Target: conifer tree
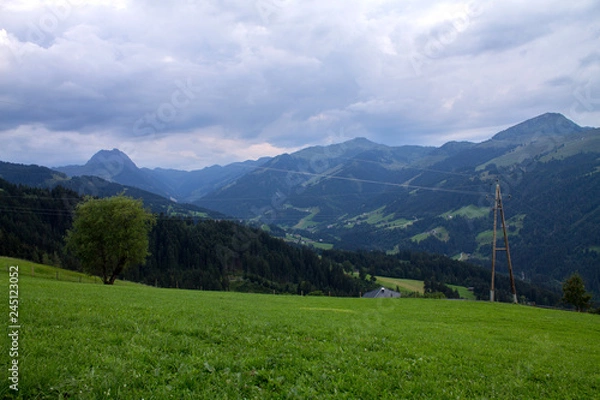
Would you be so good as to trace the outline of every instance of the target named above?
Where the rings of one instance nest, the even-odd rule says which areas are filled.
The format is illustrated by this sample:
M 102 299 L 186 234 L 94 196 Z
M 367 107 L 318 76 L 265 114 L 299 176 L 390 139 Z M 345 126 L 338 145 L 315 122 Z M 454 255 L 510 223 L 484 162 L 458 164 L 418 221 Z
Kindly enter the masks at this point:
M 580 312 L 587 310 L 591 305 L 590 303 L 592 296 L 586 292 L 584 282 L 582 278 L 578 273 L 573 273 L 563 284 L 563 302 L 573 305 Z

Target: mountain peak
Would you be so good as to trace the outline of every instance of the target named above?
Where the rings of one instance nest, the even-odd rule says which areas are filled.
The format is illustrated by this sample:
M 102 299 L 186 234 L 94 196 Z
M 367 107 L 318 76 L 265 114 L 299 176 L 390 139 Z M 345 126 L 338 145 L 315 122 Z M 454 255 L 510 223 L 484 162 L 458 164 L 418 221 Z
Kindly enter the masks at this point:
M 113 150 L 101 150 L 94 154 L 87 163 L 93 162 L 114 159 L 119 159 L 133 163 L 129 157 L 123 152 L 116 148 L 111 149 Z
M 349 140 L 346 143 L 345 141 L 346 144 L 361 145 L 377 145 L 377 144 L 364 137 L 356 137 L 356 138 Z
M 375 143 L 363 137 L 358 137 L 344 142 L 327 145 L 323 145 L 308 147 L 291 154 L 294 157 L 307 159 L 324 158 L 322 157 L 330 158 L 334 158 L 342 156 L 345 157 L 351 157 L 363 151 L 386 146 Z
M 584 129 L 560 113 L 546 113 L 520 123 L 497 134 L 491 139 L 515 142 L 520 142 L 529 141 L 536 137 L 545 136 L 545 137 L 556 136 L 563 136 L 583 131 Z
M 139 169 L 132 160 L 123 152 L 115 148 L 111 150 L 101 150 L 94 154 L 84 166 L 85 170 L 94 171 L 93 175 L 102 177 L 102 178 L 110 180 L 125 171 L 135 171 Z

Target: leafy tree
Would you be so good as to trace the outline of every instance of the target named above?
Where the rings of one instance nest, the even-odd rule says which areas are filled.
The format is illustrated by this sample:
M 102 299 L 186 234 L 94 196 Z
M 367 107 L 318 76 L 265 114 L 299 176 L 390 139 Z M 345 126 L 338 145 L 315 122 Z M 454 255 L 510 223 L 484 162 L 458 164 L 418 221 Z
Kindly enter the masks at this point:
M 81 261 L 84 268 L 87 272 L 101 276 L 105 284 L 113 284 L 118 275 L 130 266 L 143 263 L 148 255 L 148 234 L 155 221 L 155 217 L 144 209 L 142 201 L 121 195 L 102 199 L 88 198 L 75 209 L 75 215 L 72 228 L 67 234 L 67 246 Z
M 578 273 L 573 273 L 563 284 L 563 296 L 562 300 L 566 303 L 571 304 L 576 307 L 577 311 L 581 312 L 584 311 L 590 307 L 591 295 L 585 291 L 585 287 L 583 279 Z

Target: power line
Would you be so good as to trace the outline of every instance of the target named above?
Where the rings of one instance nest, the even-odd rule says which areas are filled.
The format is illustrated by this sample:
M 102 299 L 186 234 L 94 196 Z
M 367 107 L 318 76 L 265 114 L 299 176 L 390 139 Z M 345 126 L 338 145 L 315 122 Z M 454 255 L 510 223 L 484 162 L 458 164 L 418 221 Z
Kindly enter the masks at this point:
M 361 183 L 419 190 L 425 190 L 437 192 L 442 192 L 471 195 L 485 196 L 486 192 L 468 190 L 452 189 L 437 187 L 431 187 L 406 183 L 401 183 L 368 179 L 364 179 L 352 177 L 346 177 L 322 173 L 317 173 L 305 171 L 295 171 L 270 167 L 254 167 L 257 169 L 267 170 L 291 174 L 347 181 Z M 270 199 L 273 195 L 268 196 L 252 197 L 237 197 L 230 199 L 217 199 L 203 198 L 197 199 L 205 202 L 217 202 L 230 201 L 251 200 Z M 341 193 L 318 196 L 310 196 L 306 195 L 298 197 L 306 198 L 313 197 L 317 198 L 322 197 L 322 198 L 338 196 L 345 196 L 353 194 L 361 194 L 356 192 L 350 192 L 346 193 Z M 286 188 L 291 190 L 297 187 L 302 187 L 302 183 Z M 368 192 L 371 194 L 388 193 L 384 191 L 379 192 Z M 59 199 L 77 199 L 64 197 Z M 18 196 L 4 196 L 7 197 L 20 197 Z M 46 197 L 50 198 L 56 199 L 52 197 Z
M 399 183 L 356 178 L 352 177 L 345 177 L 321 173 L 316 173 L 305 171 L 293 171 L 270 167 L 255 167 L 258 169 L 268 170 L 281 172 L 285 172 L 289 174 L 304 175 L 308 176 L 342 180 L 363 183 L 382 185 L 395 187 L 399 187 L 415 189 L 463 194 L 477 195 L 481 196 L 487 194 L 484 192 L 480 192 L 460 190 L 414 185 L 406 183 Z

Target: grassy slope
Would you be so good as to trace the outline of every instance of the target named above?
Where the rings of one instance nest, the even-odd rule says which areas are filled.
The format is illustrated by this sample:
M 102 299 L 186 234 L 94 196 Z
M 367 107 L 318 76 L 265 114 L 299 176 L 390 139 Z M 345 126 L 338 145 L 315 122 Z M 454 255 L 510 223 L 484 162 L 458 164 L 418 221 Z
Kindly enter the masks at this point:
M 19 274 L 21 277 L 26 276 L 31 276 L 41 278 L 51 279 L 63 281 L 83 283 L 93 283 L 102 284 L 102 280 L 98 277 L 92 276 L 78 272 L 32 262 L 13 258 L 0 256 L 0 271 L 6 271 L 9 265 L 19 265 Z M 114 284 L 119 286 L 123 285 L 127 286 L 140 285 L 136 283 L 118 280 Z
M 518 398 L 554 398 L 569 399 L 594 398 L 600 392 L 600 348 L 597 342 L 600 332 L 599 316 L 502 304 L 414 299 L 370 299 L 257 295 L 160 289 L 141 286 L 109 286 L 59 281 L 20 276 L 20 395 L 24 398 L 118 398 L 122 399 L 249 398 L 480 398 L 495 399 Z M 0 398 L 8 397 L 8 381 L 3 377 L 0 384 Z M 2 267 L 0 284 L 7 288 L 8 274 Z M 9 355 L 3 351 L 0 359 L 5 366 Z M 8 304 L 4 293 L 2 303 Z
M 468 290 L 468 288 L 461 286 L 451 285 L 447 285 L 454 290 L 458 291 L 459 294 L 462 299 L 472 300 L 476 300 L 476 297 L 473 292 Z
M 307 246 L 311 246 L 316 248 L 325 250 L 329 250 L 333 248 L 333 244 L 329 243 L 316 241 L 297 234 L 293 234 L 286 233 L 284 240 L 288 242 L 297 244 L 301 243 Z
M 447 212 L 441 215 L 441 217 L 447 218 L 451 216 L 462 216 L 471 219 L 481 218 L 487 216 L 490 212 L 490 207 L 478 207 L 474 205 L 469 205 L 459 209 Z
M 433 236 L 439 240 L 444 241 L 449 241 L 449 234 L 446 228 L 439 226 L 441 227 L 437 227 L 430 231 L 421 233 L 416 235 L 411 238 L 412 241 L 418 243 L 426 239 L 431 236 Z
M 394 219 L 394 214 L 384 214 L 385 207 L 381 207 L 367 213 L 362 213 L 351 218 L 340 219 L 344 227 L 349 228 L 361 223 L 366 223 L 370 225 L 374 225 L 376 227 L 390 229 L 405 228 L 413 223 L 413 221 L 402 218 Z
M 391 289 L 395 290 L 396 286 L 398 286 L 401 293 L 406 294 L 417 292 L 423 294 L 424 292 L 424 283 L 423 281 L 407 279 L 394 278 L 377 276 L 377 282 Z

